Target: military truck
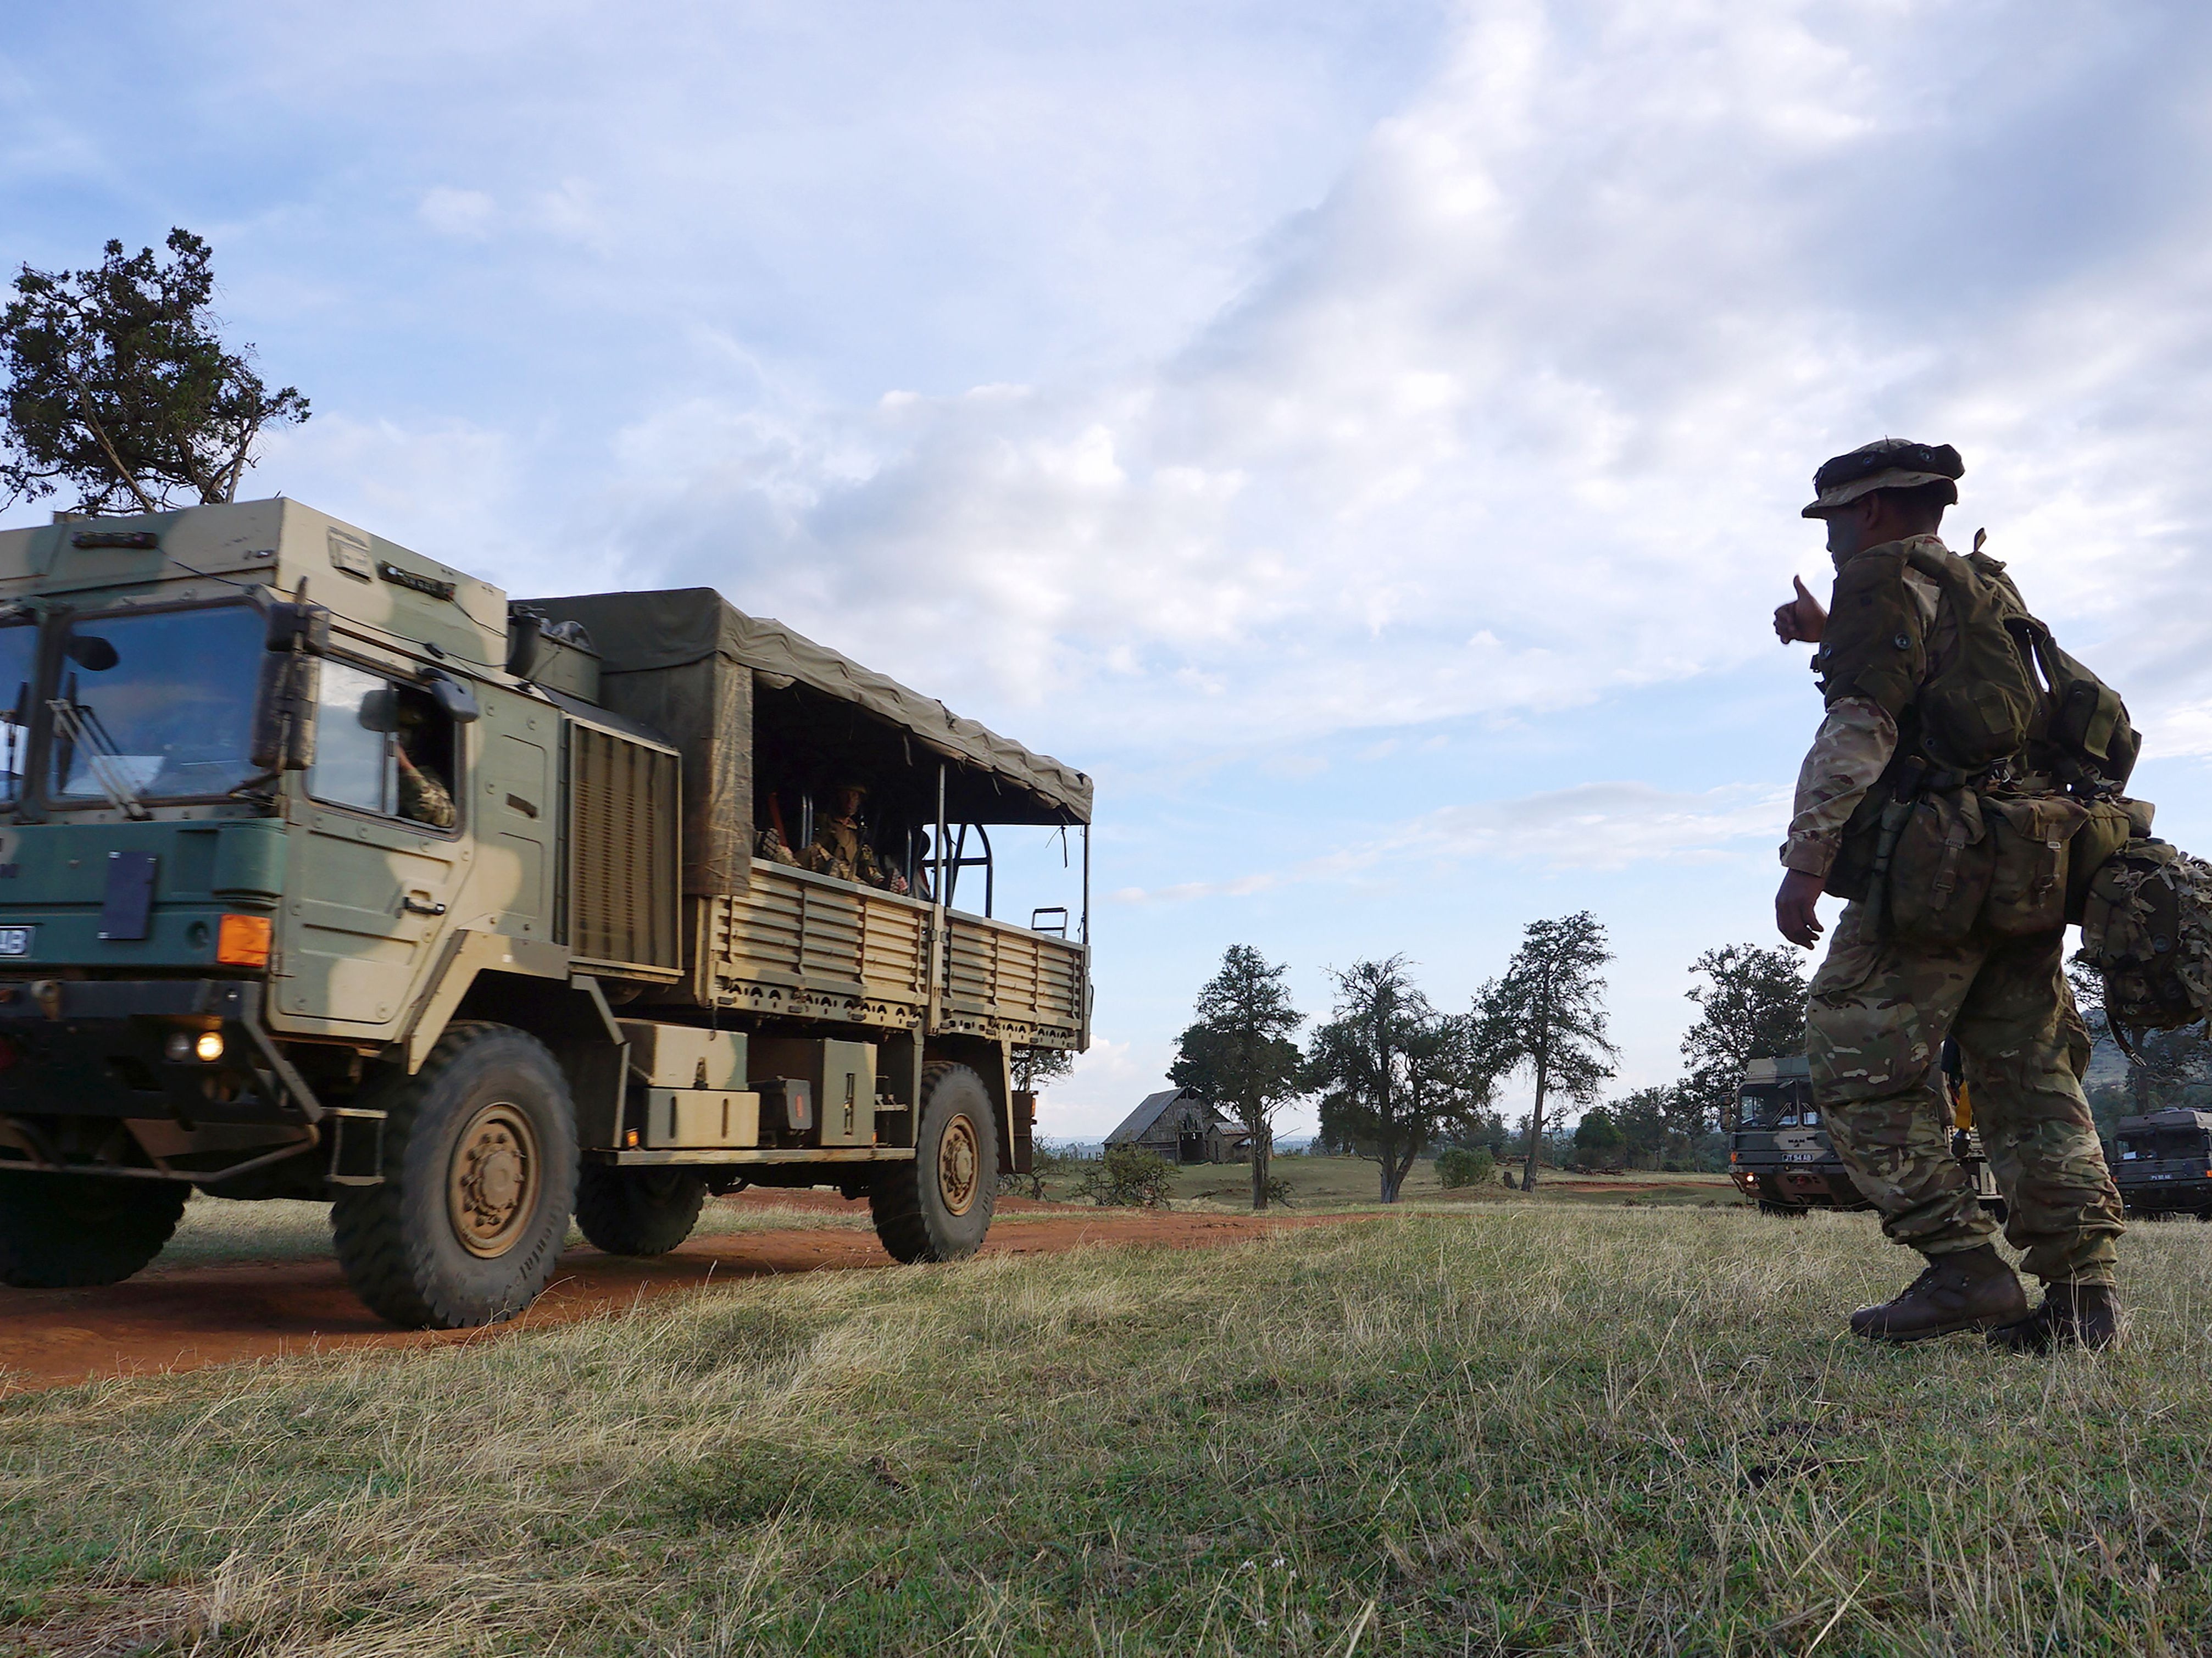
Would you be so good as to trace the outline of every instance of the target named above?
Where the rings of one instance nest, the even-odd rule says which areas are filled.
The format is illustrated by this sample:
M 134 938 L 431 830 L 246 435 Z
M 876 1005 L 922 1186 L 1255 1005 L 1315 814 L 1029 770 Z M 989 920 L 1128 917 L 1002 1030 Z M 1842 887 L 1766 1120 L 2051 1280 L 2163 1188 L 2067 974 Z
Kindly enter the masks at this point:
M 1837 1154 L 1813 1100 L 1808 1060 L 1802 1054 L 1749 1060 L 1739 1088 L 1736 1106 L 1723 1126 L 1729 1138 L 1729 1171 L 1739 1189 L 1765 1214 L 1799 1217 L 1813 1209 L 1855 1210 L 1872 1208 Z M 1954 1102 L 1954 1153 L 1964 1165 L 1984 1206 L 2002 1217 L 2003 1206 L 1966 1109 Z
M 2116 1127 L 2111 1166 L 2126 1212 L 2150 1217 L 2194 1215 L 2200 1219 L 2212 1219 L 2212 1113 L 2179 1107 L 2121 1119 Z
M 665 1253 L 688 1235 L 707 1196 L 747 1186 L 830 1186 L 869 1203 L 884 1248 L 901 1261 L 951 1260 L 979 1247 L 1001 1174 L 1028 1169 L 1035 1101 L 1012 1086 L 1013 1050 L 1088 1046 L 1090 780 L 706 589 L 511 600 L 484 581 L 296 502 L 277 499 L 0 532 L 0 1279 L 17 1286 L 107 1284 L 142 1269 L 168 1240 L 192 1188 L 233 1198 L 329 1199 L 337 1259 L 364 1302 L 398 1325 L 453 1328 L 512 1316 L 546 1284 L 573 1216 L 592 1244 L 624 1255 Z M 1081 905 L 1000 919 L 990 828 L 1010 823 L 1071 830 L 1081 842 Z M 832 794 L 865 787 L 863 825 L 885 886 L 755 854 L 806 845 Z

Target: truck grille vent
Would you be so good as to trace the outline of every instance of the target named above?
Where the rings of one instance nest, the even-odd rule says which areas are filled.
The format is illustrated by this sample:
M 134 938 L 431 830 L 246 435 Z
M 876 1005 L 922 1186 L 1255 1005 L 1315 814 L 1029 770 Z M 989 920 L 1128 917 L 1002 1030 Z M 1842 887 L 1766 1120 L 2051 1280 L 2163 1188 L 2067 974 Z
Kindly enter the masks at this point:
M 678 920 L 679 761 L 672 755 L 582 724 L 570 726 L 569 778 L 569 944 L 578 966 L 635 969 L 657 979 L 673 975 L 682 966 Z

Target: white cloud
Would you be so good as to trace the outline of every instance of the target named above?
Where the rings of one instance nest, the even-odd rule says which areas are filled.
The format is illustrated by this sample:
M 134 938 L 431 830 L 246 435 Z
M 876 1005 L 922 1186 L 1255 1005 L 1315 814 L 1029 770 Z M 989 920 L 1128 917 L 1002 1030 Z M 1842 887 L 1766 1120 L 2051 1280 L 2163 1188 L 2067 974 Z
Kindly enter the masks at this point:
M 488 236 L 497 206 L 492 197 L 483 191 L 441 185 L 426 191 L 418 206 L 417 216 L 424 224 L 440 234 L 458 239 L 480 240 Z
M 1795 517 L 1814 464 L 1883 429 L 1956 440 L 1970 456 L 1969 501 L 2019 553 L 2037 605 L 2150 629 L 2177 671 L 2193 667 L 2203 624 L 2121 574 L 2150 565 L 2176 591 L 2202 577 L 2188 543 L 2212 511 L 2189 464 L 2212 410 L 2136 396 L 2139 378 L 2212 348 L 2203 258 L 2013 270 L 1952 252 L 1835 258 L 1838 234 L 1919 246 L 1926 226 L 1871 180 L 1911 157 L 1956 195 L 2037 185 L 1973 148 L 1984 131 L 2022 130 L 2073 88 L 2045 73 L 2052 52 L 2094 38 L 2087 19 L 2005 57 L 2027 82 L 1944 81 L 1931 65 L 1958 47 L 1960 76 L 1984 75 L 1991 47 L 1947 10 L 1905 4 L 1875 38 L 1845 30 L 1814 5 L 1476 7 L 1425 91 L 1373 132 L 1323 202 L 1279 232 L 1244 295 L 1154 366 L 1085 381 L 828 404 L 772 373 L 741 404 L 700 396 L 628 428 L 591 537 L 672 580 L 703 580 L 906 675 L 997 708 L 1048 708 L 1073 741 L 1123 744 L 1237 741 L 1475 715 L 1540 714 L 1737 665 L 1771 648 L 1763 618 L 1793 568 L 1818 577 L 1818 532 Z M 1945 290 L 1972 279 L 1971 311 Z
M 1399 831 L 1361 842 L 1280 871 L 1149 890 L 1128 886 L 1106 895 L 1110 903 L 1138 905 L 1250 896 L 1299 883 L 1358 878 L 1377 869 L 1417 867 L 1431 872 L 1458 865 L 1530 863 L 1546 869 L 1610 872 L 1640 864 L 1717 861 L 1778 845 L 1789 817 L 1789 796 L 1755 786 L 1731 786 L 1694 793 L 1669 792 L 1637 782 L 1598 782 L 1512 799 L 1448 806 L 1421 815 Z

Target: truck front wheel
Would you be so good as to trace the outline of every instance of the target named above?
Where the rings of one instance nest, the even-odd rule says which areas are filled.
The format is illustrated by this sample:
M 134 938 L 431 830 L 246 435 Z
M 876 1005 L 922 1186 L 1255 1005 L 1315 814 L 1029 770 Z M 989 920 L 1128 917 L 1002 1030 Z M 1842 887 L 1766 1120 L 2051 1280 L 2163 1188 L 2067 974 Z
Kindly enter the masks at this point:
M 471 1022 L 449 1027 L 416 1076 L 394 1081 L 376 1100 L 387 1110 L 381 1184 L 343 1189 L 332 1209 L 336 1254 L 356 1295 L 380 1316 L 404 1327 L 460 1328 L 498 1321 L 520 1313 L 545 1287 L 556 1263 L 577 1192 L 578 1154 L 572 1103 L 564 1077 L 550 1052 L 535 1038 L 510 1026 Z
M 702 1210 L 706 1193 L 704 1179 L 695 1172 L 677 1169 L 619 1169 L 593 1165 L 582 1169 L 575 1204 L 575 1221 L 587 1241 L 607 1254 L 647 1258 L 668 1253 L 688 1238 Z
M 191 1188 L 166 1181 L 68 1174 L 52 1175 L 0 1170 L 0 1282 L 17 1288 L 76 1288 L 109 1285 L 130 1278 L 151 1262 L 169 1240 L 183 1213 Z
M 922 1068 L 915 1160 L 883 1165 L 871 1189 L 871 1211 L 879 1238 L 889 1253 L 901 1262 L 950 1261 L 972 1255 L 982 1242 L 993 1217 L 998 1179 L 999 1145 L 996 1113 L 981 1076 L 966 1066 L 935 1062 Z

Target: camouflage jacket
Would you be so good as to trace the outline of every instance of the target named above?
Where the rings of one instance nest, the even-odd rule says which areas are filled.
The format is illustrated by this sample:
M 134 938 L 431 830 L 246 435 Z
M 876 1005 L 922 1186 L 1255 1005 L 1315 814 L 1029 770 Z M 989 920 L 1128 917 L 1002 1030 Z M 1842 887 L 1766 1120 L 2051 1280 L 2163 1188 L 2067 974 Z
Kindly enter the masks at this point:
M 1788 837 L 1780 849 L 1781 862 L 1788 868 L 1825 878 L 1836 860 L 1844 827 L 1868 789 L 1882 775 L 1899 741 L 1897 722 L 1889 711 L 1868 696 L 1844 695 L 1832 702 L 1800 769 Z M 1937 585 L 1921 573 L 1907 568 L 1901 577 L 1935 639 L 1929 667 L 1922 679 L 1931 677 L 1943 647 Z M 1942 545 L 1937 537 L 1915 538 Z
M 884 888 L 893 885 L 874 848 L 864 840 L 855 822 L 829 819 L 817 824 L 814 839 L 802 860 L 805 867 L 832 878 Z

